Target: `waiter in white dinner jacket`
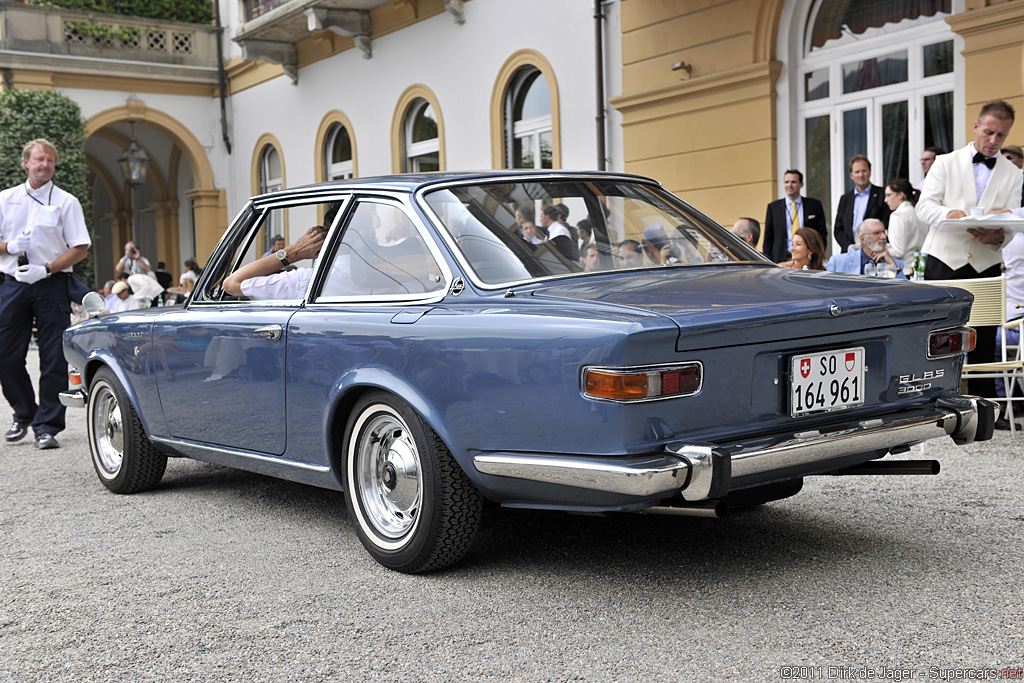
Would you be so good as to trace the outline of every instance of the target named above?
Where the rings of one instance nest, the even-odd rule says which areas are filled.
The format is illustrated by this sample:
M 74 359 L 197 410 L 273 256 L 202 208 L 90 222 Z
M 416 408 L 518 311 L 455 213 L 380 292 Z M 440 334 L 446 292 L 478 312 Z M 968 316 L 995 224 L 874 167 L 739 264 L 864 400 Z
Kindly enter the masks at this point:
M 918 217 L 930 227 L 922 249 L 928 256 L 924 274 L 926 280 L 939 280 L 996 277 L 1001 274 L 1002 248 L 1009 241 L 1002 227 L 937 230 L 937 223 L 942 220 L 964 218 L 975 206 L 987 209 L 1008 209 L 1021 206 L 1021 170 L 999 153 L 1014 123 L 1015 110 L 1003 100 L 985 103 L 974 124 L 975 140 L 959 150 L 937 157 L 926 177 L 920 198 L 915 208 Z M 978 363 L 994 360 L 996 327 L 978 328 L 976 349 L 969 357 L 969 362 Z M 970 380 L 969 393 L 984 396 L 994 396 L 994 380 Z
M 926 178 L 916 209 L 917 216 L 931 227 L 922 249 L 928 256 L 925 273 L 925 279 L 957 279 L 999 276 L 1002 250 L 1006 237 L 1001 227 L 994 230 L 978 228 L 937 230 L 936 225 L 940 220 L 961 218 L 969 215 L 975 206 L 987 209 L 1019 208 L 1021 196 L 1021 171 L 999 153 L 1014 122 L 1014 109 L 1005 101 L 993 101 L 983 106 L 974 125 L 975 140 L 959 150 L 937 157 Z

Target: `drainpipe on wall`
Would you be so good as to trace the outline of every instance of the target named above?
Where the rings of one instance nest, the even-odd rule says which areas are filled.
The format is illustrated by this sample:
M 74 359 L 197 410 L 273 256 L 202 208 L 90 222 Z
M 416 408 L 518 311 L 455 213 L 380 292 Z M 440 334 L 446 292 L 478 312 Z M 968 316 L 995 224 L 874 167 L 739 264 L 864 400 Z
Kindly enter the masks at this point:
M 604 57 L 602 36 L 603 32 L 603 25 L 602 0 L 593 0 L 595 35 L 595 64 L 596 86 L 596 116 L 597 154 L 597 170 L 606 171 L 606 162 L 605 139 L 606 134 L 604 80 L 604 72 L 603 65 Z
M 231 154 L 232 148 L 230 138 L 228 133 L 226 109 L 226 76 L 223 61 L 223 48 L 222 44 L 223 34 L 219 6 L 219 1 L 215 0 L 213 4 L 215 9 L 215 18 L 217 33 L 217 52 L 218 78 L 220 105 L 222 133 L 223 138 L 228 154 Z

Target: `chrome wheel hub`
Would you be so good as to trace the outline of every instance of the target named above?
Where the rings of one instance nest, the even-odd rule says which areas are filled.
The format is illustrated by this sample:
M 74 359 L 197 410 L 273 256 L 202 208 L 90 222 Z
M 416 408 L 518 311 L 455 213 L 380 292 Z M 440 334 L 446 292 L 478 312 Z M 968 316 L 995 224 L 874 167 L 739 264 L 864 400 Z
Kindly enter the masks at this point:
M 122 415 L 117 399 L 109 388 L 105 386 L 99 389 L 93 397 L 91 408 L 92 413 L 93 435 L 95 450 L 98 461 L 104 470 L 112 474 L 117 474 L 123 462 L 124 440 L 124 431 Z
M 375 416 L 366 423 L 359 443 L 354 474 L 357 479 L 359 495 L 369 521 L 380 535 L 390 538 L 400 538 L 415 525 L 422 497 L 422 484 L 419 454 L 412 436 L 402 420 L 395 415 L 384 413 Z

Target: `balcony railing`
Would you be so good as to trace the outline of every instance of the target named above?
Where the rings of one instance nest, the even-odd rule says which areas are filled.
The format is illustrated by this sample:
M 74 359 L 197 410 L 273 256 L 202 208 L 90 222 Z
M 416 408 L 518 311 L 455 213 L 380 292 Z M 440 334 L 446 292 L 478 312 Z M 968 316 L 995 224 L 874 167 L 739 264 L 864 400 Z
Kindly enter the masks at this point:
M 218 37 L 215 27 L 210 26 L 86 12 L 43 6 L 32 6 L 6 0 L 0 0 L 0 49 L 9 51 L 149 62 L 172 65 L 217 68 L 216 41 Z

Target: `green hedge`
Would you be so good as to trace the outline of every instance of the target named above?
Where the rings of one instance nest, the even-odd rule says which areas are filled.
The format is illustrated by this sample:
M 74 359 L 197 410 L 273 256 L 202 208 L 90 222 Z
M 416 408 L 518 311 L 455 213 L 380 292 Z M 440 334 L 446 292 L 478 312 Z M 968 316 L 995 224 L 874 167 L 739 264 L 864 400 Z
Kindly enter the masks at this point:
M 87 183 L 87 169 L 84 146 L 84 121 L 78 103 L 55 91 L 12 90 L 0 91 L 0 189 L 26 183 L 27 174 L 21 159 L 22 149 L 29 140 L 44 138 L 52 142 L 58 150 L 59 158 L 53 181 L 61 188 L 77 197 L 82 205 L 87 225 L 92 236 L 91 217 L 91 195 Z M 94 284 L 92 254 L 75 268 L 89 284 Z
M 211 0 L 29 0 L 28 4 L 58 7 L 68 9 L 114 14 L 135 17 L 203 24 L 211 24 L 213 16 Z

